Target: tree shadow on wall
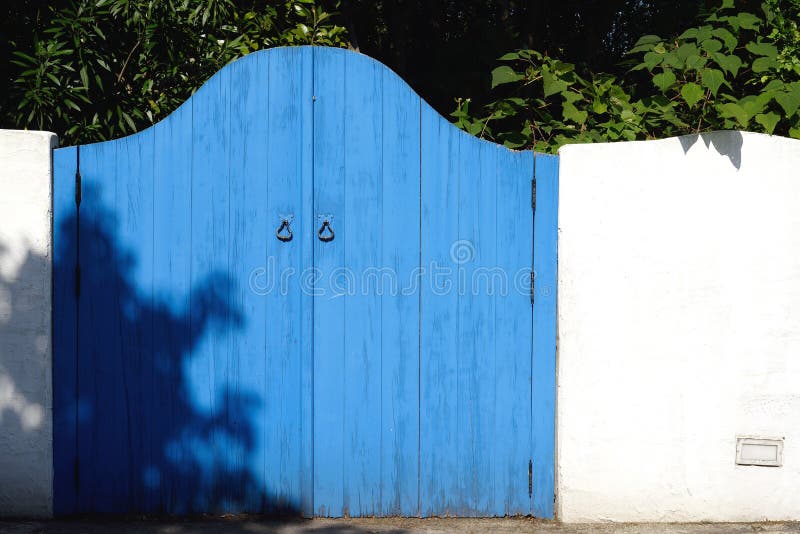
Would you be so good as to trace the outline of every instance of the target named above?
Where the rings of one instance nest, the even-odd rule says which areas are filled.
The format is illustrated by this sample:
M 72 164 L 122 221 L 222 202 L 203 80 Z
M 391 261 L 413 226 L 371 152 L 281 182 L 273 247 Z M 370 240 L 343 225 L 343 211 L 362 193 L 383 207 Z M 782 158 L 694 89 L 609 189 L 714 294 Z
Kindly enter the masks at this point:
M 51 428 L 48 423 L 50 392 L 48 388 L 50 370 L 48 325 L 50 283 L 49 261 L 46 254 L 28 250 L 22 258 L 15 258 L 13 251 L 19 247 L 0 242 L 0 313 L 0 511 L 4 514 L 49 514 L 49 487 L 47 482 L 51 476 L 49 467 L 41 461 L 48 457 L 52 442 Z M 19 488 L 27 488 L 23 496 L 19 494 Z
M 732 165 L 738 170 L 741 168 L 742 158 L 743 134 L 739 131 L 715 131 L 699 134 L 690 134 L 678 137 L 685 155 L 698 140 L 702 140 L 707 148 L 713 147 L 719 155 L 727 157 Z
M 238 384 L 239 362 L 232 355 L 229 334 L 240 330 L 248 319 L 232 304 L 235 281 L 228 273 L 217 271 L 194 281 L 188 269 L 189 254 L 172 254 L 169 261 L 156 261 L 146 246 L 135 252 L 118 235 L 118 220 L 110 209 L 94 207 L 64 221 L 56 228 L 55 279 L 54 346 L 55 511 L 58 515 L 109 513 L 185 514 L 241 512 L 298 515 L 297 506 L 284 497 L 267 494 L 264 465 L 258 453 L 262 422 L 258 424 L 264 393 Z M 80 297 L 71 294 L 76 252 L 80 250 Z M 173 272 L 169 288 L 155 280 L 154 272 Z M 189 251 L 189 243 L 168 243 L 168 247 Z M 84 191 L 84 199 L 101 198 L 97 192 Z M 172 261 L 176 258 L 185 263 L 183 272 Z M 264 355 L 240 354 L 240 358 L 257 357 Z

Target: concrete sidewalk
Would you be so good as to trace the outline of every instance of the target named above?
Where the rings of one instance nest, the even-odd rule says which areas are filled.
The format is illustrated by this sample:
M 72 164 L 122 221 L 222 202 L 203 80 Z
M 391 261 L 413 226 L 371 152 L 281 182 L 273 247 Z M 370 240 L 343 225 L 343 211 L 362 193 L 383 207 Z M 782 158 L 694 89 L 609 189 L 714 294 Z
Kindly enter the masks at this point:
M 492 519 L 412 519 L 400 518 L 378 519 L 349 519 L 279 520 L 237 516 L 229 519 L 220 518 L 193 520 L 157 520 L 25 521 L 0 521 L 0 533 L 7 534 L 178 534 L 368 534 L 376 533 L 395 534 L 476 534 L 480 533 L 581 534 L 742 534 L 763 533 L 800 533 L 800 523 L 765 523 L 743 524 L 716 523 L 702 524 L 612 524 L 564 525 L 524 518 Z

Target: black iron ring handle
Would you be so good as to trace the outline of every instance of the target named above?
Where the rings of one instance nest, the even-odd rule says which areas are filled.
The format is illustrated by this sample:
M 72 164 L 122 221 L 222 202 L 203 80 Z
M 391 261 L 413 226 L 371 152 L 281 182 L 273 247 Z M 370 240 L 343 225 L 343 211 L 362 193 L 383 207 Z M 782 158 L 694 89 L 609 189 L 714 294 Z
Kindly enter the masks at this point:
M 335 233 L 330 224 L 326 218 L 323 223 L 318 232 L 318 237 L 321 241 L 325 242 L 329 242 L 333 240 L 335 236 Z M 325 232 L 327 228 L 328 233 L 326 236 Z
M 276 232 L 276 236 L 280 241 L 285 242 L 290 242 L 293 238 L 293 234 L 288 219 L 283 219 L 280 226 Z M 286 232 L 284 234 L 283 232 L 285 228 Z

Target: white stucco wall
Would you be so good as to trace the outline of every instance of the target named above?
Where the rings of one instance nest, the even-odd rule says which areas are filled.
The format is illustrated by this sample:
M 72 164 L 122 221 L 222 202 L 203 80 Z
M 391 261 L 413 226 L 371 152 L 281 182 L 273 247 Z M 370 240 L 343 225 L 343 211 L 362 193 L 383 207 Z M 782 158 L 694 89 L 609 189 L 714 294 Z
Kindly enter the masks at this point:
M 569 146 L 561 150 L 559 223 L 558 510 L 563 521 L 747 521 L 800 519 L 800 141 L 749 133 L 720 132 L 706 135 L 645 142 Z M 785 438 L 783 468 L 735 466 L 736 439 L 739 434 Z
M 48 516 L 52 509 L 52 389 L 51 371 L 52 359 L 51 334 L 51 150 L 57 143 L 56 135 L 44 132 L 0 130 L 0 516 Z

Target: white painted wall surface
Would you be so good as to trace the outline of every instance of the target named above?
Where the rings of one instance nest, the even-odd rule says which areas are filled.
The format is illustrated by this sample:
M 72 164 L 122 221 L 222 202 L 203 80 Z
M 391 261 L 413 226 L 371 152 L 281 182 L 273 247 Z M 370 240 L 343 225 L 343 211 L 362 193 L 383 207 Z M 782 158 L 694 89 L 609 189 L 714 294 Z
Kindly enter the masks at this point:
M 800 141 L 749 133 L 722 132 L 647 142 L 569 146 L 561 150 L 559 233 L 558 478 L 558 510 L 563 521 L 747 521 L 800 519 Z M 785 437 L 783 468 L 735 466 L 737 435 Z
M 52 384 L 51 373 L 52 357 L 51 334 L 51 183 L 52 179 L 51 150 L 57 143 L 56 135 L 44 132 L 0 130 L 0 516 L 46 516 L 52 513 Z

